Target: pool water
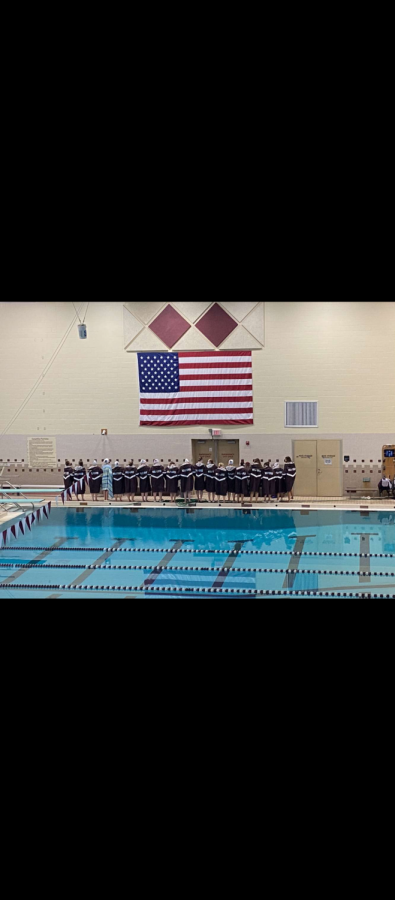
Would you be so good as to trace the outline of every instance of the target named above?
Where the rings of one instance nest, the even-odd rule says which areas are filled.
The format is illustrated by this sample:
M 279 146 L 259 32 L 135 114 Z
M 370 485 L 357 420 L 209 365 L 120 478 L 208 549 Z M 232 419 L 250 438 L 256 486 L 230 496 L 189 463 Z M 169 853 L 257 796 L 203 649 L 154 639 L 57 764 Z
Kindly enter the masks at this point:
M 0 596 L 31 597 L 56 599 L 73 596 L 109 596 L 116 590 L 119 595 L 133 598 L 149 596 L 254 596 L 259 597 L 300 596 L 345 596 L 395 597 L 395 512 L 362 512 L 358 510 L 227 509 L 219 506 L 205 509 L 89 508 L 53 509 L 50 518 L 0 551 Z

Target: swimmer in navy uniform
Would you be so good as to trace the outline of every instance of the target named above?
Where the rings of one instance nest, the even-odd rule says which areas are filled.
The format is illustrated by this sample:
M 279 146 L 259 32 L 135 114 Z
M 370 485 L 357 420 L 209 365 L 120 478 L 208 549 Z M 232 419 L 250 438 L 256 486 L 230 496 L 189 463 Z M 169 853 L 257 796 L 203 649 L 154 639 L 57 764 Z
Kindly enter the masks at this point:
M 185 499 L 188 499 L 189 493 L 193 491 L 193 476 L 194 468 L 191 464 L 188 459 L 185 459 L 183 464 L 180 468 L 180 489 Z
M 158 459 L 154 459 L 153 464 L 151 468 L 151 486 L 153 497 L 155 501 L 158 499 L 157 495 L 159 494 L 159 501 L 161 501 L 164 489 L 164 466 L 160 464 Z
M 171 502 L 175 502 L 176 495 L 178 491 L 179 472 L 178 468 L 174 462 L 170 461 L 169 465 L 166 470 L 166 480 L 167 490 L 170 495 Z
M 115 460 L 112 472 L 113 474 L 113 490 L 114 496 L 117 501 L 122 500 L 122 496 L 124 492 L 124 478 L 123 467 L 120 467 L 119 460 Z
M 236 468 L 233 459 L 229 459 L 228 464 L 226 467 L 227 479 L 228 503 L 232 498 L 235 503 L 235 478 Z
M 215 474 L 216 491 L 218 500 L 226 496 L 227 490 L 227 476 L 226 469 L 221 461 L 216 469 Z
M 74 482 L 74 470 L 70 463 L 70 462 L 67 458 L 65 461 L 65 466 L 63 475 L 64 483 L 64 489 L 66 490 L 69 488 L 71 488 Z M 71 497 L 66 497 L 67 500 L 71 499 Z
M 277 499 L 280 503 L 282 499 L 282 495 L 284 488 L 283 482 L 284 480 L 284 472 L 283 467 L 276 462 L 273 467 L 273 472 L 275 475 L 275 482 L 274 482 Z
M 195 466 L 194 478 L 195 482 L 195 489 L 197 496 L 197 500 L 201 501 L 203 497 L 203 492 L 205 488 L 205 481 L 206 467 L 201 457 L 200 457 Z
M 235 493 L 238 498 L 238 502 L 243 502 L 243 498 L 248 497 L 248 475 L 246 469 L 244 465 L 240 464 L 236 469 L 235 478 Z
M 148 494 L 150 490 L 150 481 L 149 474 L 150 470 L 149 467 L 144 459 L 142 459 L 138 467 L 137 471 L 139 479 L 139 483 L 141 498 L 142 502 L 148 502 Z
M 124 468 L 124 481 L 125 493 L 128 497 L 129 502 L 133 502 L 136 491 L 137 485 L 137 468 L 134 464 L 132 459 L 130 459 L 128 464 Z
M 215 473 L 216 467 L 212 459 L 209 459 L 207 464 L 206 475 L 206 489 L 208 496 L 208 502 L 215 502 L 215 496 L 214 498 L 215 490 Z
M 293 491 L 296 474 L 296 468 L 290 457 L 286 456 L 284 460 L 285 489 L 288 494 L 288 502 L 293 499 Z
M 82 487 L 78 486 L 78 482 L 82 477 L 86 475 L 86 470 L 83 465 L 83 461 L 84 460 L 80 459 L 78 464 L 74 470 L 74 483 L 77 483 L 76 498 L 78 500 L 79 493 L 82 501 L 85 493 L 85 481 L 82 482 Z
M 89 487 L 92 501 L 98 501 L 98 495 L 101 490 L 103 470 L 98 464 L 96 459 L 94 459 L 93 464 L 89 467 L 88 471 L 88 475 Z
M 276 476 L 270 464 L 266 462 L 263 467 L 262 481 L 263 487 L 263 494 L 264 502 L 269 502 L 271 499 L 276 500 Z
M 253 463 L 250 470 L 250 500 L 253 501 L 254 499 L 258 502 L 260 486 L 262 475 L 262 470 L 260 464 L 260 460 L 257 458 L 253 460 Z

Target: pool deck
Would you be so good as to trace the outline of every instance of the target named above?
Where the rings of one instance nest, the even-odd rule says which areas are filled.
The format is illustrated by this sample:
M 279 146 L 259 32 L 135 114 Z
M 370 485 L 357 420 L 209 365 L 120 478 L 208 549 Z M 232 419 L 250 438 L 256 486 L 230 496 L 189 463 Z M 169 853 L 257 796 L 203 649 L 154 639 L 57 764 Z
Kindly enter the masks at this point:
M 63 509 L 97 508 L 104 509 L 109 507 L 117 509 L 164 509 L 169 508 L 188 509 L 223 509 L 295 509 L 299 510 L 316 509 L 351 509 L 378 512 L 395 510 L 395 499 L 391 497 L 380 500 L 376 498 L 369 500 L 362 498 L 358 501 L 352 500 L 347 497 L 299 497 L 295 500 L 265 503 L 261 500 L 254 502 L 248 500 L 244 503 L 235 503 L 231 500 L 214 501 L 214 503 L 198 503 L 185 507 L 178 503 L 172 503 L 168 500 L 160 502 L 149 500 L 144 503 L 138 500 L 131 503 L 126 500 L 66 500 Z M 15 510 L 2 510 L 0 514 L 0 532 L 7 527 L 7 522 L 20 518 L 28 514 L 29 510 L 19 513 Z M 42 506 L 51 499 L 53 509 L 61 509 L 63 504 L 59 498 L 56 504 L 53 495 L 37 505 Z
M 104 508 L 183 508 L 204 509 L 208 507 L 212 508 L 247 509 L 262 509 L 285 508 L 297 510 L 312 509 L 334 509 L 379 511 L 388 510 L 395 510 L 395 498 L 379 498 L 352 500 L 348 497 L 298 497 L 292 501 L 264 502 L 260 499 L 257 503 L 247 500 L 243 503 L 228 501 L 224 498 L 220 501 L 195 503 L 190 507 L 168 501 L 157 502 L 151 499 L 146 502 L 137 500 L 133 502 L 112 500 L 106 501 L 95 501 L 89 500 L 79 501 L 73 500 L 62 503 L 59 497 L 56 501 L 52 494 L 47 496 L 39 506 L 43 506 L 48 500 L 52 500 L 52 508 Z M 7 527 L 7 522 L 27 515 L 30 511 L 27 509 L 23 512 L 19 513 L 15 510 L 8 511 L 0 510 L 0 532 Z M 41 493 L 45 494 L 45 488 Z

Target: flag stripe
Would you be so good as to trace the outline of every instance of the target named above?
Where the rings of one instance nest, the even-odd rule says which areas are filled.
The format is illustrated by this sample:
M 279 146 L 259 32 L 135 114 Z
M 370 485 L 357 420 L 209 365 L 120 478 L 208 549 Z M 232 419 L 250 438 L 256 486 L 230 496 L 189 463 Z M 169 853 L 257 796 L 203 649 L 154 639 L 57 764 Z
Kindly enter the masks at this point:
M 243 358 L 246 357 L 251 357 L 251 351 L 242 351 L 237 350 L 233 351 L 222 351 L 224 352 L 212 351 L 190 352 L 180 351 L 178 355 L 180 363 L 189 359 L 197 359 L 204 362 L 206 359 L 220 359 L 223 361 L 232 361 L 237 357 Z
M 234 382 L 235 376 L 239 379 L 252 379 L 252 369 L 245 369 L 247 368 L 233 370 L 232 368 L 225 367 L 222 369 L 203 370 L 197 369 L 189 369 L 184 372 L 180 372 L 180 382 L 184 383 L 188 379 L 198 379 L 211 382 L 214 379 L 223 379 Z M 208 374 L 210 378 L 205 378 Z
M 212 385 L 224 385 L 229 384 L 230 386 L 239 384 L 240 385 L 247 384 L 252 385 L 251 376 L 243 375 L 236 378 L 232 375 L 227 378 L 220 379 L 216 377 L 208 381 L 207 379 L 203 380 L 200 376 L 195 376 L 182 379 L 182 385 L 187 386 L 191 385 L 202 386 L 207 386 L 208 383 Z
M 233 375 L 237 375 L 238 378 L 252 378 L 252 369 L 248 369 L 244 366 L 238 369 L 231 368 L 227 370 L 224 365 L 224 369 L 219 369 L 215 368 L 209 369 L 204 368 L 200 369 L 189 368 L 182 372 L 180 370 L 180 381 L 185 381 L 185 378 L 192 378 L 195 374 L 199 379 L 204 375 L 216 376 L 220 375 L 223 378 L 232 378 Z
M 152 416 L 141 416 L 140 424 L 163 426 L 164 425 L 181 425 L 184 423 L 188 425 L 201 425 L 218 423 L 221 424 L 228 424 L 232 425 L 237 424 L 253 424 L 253 418 L 248 418 L 232 417 L 230 413 L 226 417 L 222 418 L 215 414 L 215 417 L 207 418 L 194 418 L 187 416 L 176 416 L 165 419 L 163 417 L 159 418 Z
M 195 419 L 197 415 L 196 411 L 186 415 L 183 410 L 182 414 L 171 414 L 167 415 L 166 413 L 161 414 L 161 419 L 173 420 L 184 420 Z M 230 410 L 226 412 L 215 413 L 216 418 L 219 420 L 227 419 L 232 415 Z M 158 413 L 155 415 L 144 414 L 140 418 L 150 421 L 154 420 L 158 417 Z M 243 419 L 250 421 L 252 417 L 252 412 L 243 414 Z M 203 410 L 201 412 L 202 416 L 207 417 L 208 413 Z
M 211 363 L 194 363 L 192 362 L 180 365 L 180 374 L 183 373 L 195 370 L 210 374 L 214 372 L 226 370 L 232 373 L 236 373 L 239 371 L 252 371 L 252 366 L 245 362 L 239 362 L 230 364 L 214 361 Z
M 147 398 L 165 399 L 183 400 L 189 397 L 193 398 L 197 397 L 204 400 L 205 397 L 216 398 L 222 398 L 227 399 L 232 388 L 224 387 L 220 390 L 214 390 L 212 391 L 199 387 L 192 391 L 190 389 L 186 388 L 176 393 L 173 392 L 157 394 L 159 393 L 142 393 L 140 396 L 140 401 L 144 403 Z M 252 399 L 252 392 L 251 388 L 247 387 L 243 390 L 236 390 L 231 393 L 232 397 Z
M 190 397 L 189 406 L 196 398 L 196 392 L 183 394 L 176 399 L 169 395 L 167 400 L 165 395 L 161 395 L 160 405 L 166 404 L 166 406 L 184 406 L 188 404 L 183 401 Z M 216 396 L 212 395 L 199 396 L 199 405 L 210 403 L 214 405 L 222 404 L 225 406 L 233 405 L 233 397 L 227 401 L 221 393 Z M 153 395 L 145 395 L 142 397 L 140 406 L 158 405 L 159 401 L 159 395 Z M 249 404 L 252 406 L 252 395 L 246 396 L 240 392 L 236 392 L 240 395 L 235 398 L 235 402 L 242 405 Z
M 227 392 L 225 391 L 231 392 L 234 396 L 235 390 L 232 384 L 225 384 L 225 383 L 221 385 L 221 391 L 218 390 L 217 382 L 207 382 L 205 386 L 203 386 L 198 383 L 193 385 L 194 389 L 194 395 L 196 392 L 200 394 L 206 393 L 207 388 L 212 386 L 217 387 L 217 393 Z M 236 387 L 244 393 L 252 393 L 252 384 L 242 383 Z M 190 391 L 190 386 L 185 386 L 180 388 L 180 392 L 184 393 Z
M 234 409 L 239 413 L 252 413 L 252 404 L 236 404 L 233 406 L 229 406 L 226 404 L 215 405 L 217 404 L 205 404 L 203 408 L 198 404 L 182 404 L 177 408 L 177 412 L 182 410 L 183 414 L 188 413 L 192 413 L 195 415 L 199 412 L 204 412 L 208 414 L 230 412 Z M 159 410 L 174 415 L 175 413 L 174 408 L 172 409 L 171 405 L 164 404 L 160 405 L 147 407 L 141 406 L 141 414 L 151 414 Z

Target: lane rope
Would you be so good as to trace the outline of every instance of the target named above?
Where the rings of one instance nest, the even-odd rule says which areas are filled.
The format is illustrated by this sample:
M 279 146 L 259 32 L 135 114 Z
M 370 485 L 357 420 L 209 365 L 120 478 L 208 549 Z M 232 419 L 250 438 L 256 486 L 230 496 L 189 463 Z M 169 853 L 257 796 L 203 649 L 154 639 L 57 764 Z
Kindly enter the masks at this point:
M 359 592 L 339 592 L 335 590 L 270 590 L 227 588 L 172 587 L 173 586 L 159 587 L 155 585 L 138 588 L 131 586 L 123 586 L 119 585 L 107 587 L 81 584 L 77 585 L 66 585 L 56 584 L 45 587 L 39 584 L 10 584 L 4 585 L 0 583 L 0 589 L 8 590 L 37 590 L 51 592 L 55 590 L 66 591 L 108 591 L 129 592 L 143 594 L 147 592 L 167 593 L 203 593 L 256 595 L 273 597 L 280 596 L 318 597 L 337 598 L 368 598 L 395 599 L 395 594 L 372 593 L 371 589 L 369 593 Z
M 329 552 L 311 551 L 257 550 L 259 549 L 235 551 L 237 550 L 220 549 L 210 550 L 204 549 L 200 550 L 191 548 L 182 548 L 176 549 L 172 547 L 168 548 L 136 547 L 131 548 L 119 547 L 76 547 L 28 546 L 13 546 L 1 546 L 0 551 L 22 551 L 26 552 L 34 550 L 53 552 L 97 552 L 101 551 L 116 552 L 146 552 L 212 554 L 241 555 L 239 554 L 252 555 L 282 555 L 299 557 L 306 556 L 374 558 L 395 558 L 395 554 L 387 553 Z
M 257 573 L 286 573 L 290 575 L 304 574 L 325 575 L 344 575 L 353 576 L 360 575 L 366 577 L 376 576 L 381 577 L 395 577 L 395 572 L 384 572 L 337 570 L 325 570 L 299 569 L 293 570 L 281 568 L 245 568 L 233 567 L 230 571 L 227 566 L 173 566 L 145 564 L 135 565 L 118 565 L 96 564 L 85 565 L 81 564 L 42 564 L 38 561 L 27 563 L 0 563 L 0 569 L 11 568 L 59 569 L 108 570 L 139 570 L 148 571 L 153 573 L 165 571 L 173 572 L 180 571 L 223 572 L 236 573 L 240 572 Z

